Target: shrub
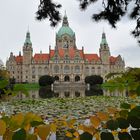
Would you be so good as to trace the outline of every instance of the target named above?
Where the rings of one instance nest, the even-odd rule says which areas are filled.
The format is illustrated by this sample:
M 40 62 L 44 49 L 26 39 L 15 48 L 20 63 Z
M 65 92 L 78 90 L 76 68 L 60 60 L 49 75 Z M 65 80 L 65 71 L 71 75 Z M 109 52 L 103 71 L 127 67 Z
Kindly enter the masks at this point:
M 45 76 L 41 76 L 39 80 L 39 85 L 41 86 L 45 86 L 50 85 L 54 83 L 54 78 L 53 77 L 48 75 L 43 75 Z
M 87 83 L 91 85 L 92 87 L 92 85 L 101 84 L 103 83 L 103 78 L 101 76 L 97 75 L 90 75 L 92 76 L 87 76 L 85 79 L 85 83 Z

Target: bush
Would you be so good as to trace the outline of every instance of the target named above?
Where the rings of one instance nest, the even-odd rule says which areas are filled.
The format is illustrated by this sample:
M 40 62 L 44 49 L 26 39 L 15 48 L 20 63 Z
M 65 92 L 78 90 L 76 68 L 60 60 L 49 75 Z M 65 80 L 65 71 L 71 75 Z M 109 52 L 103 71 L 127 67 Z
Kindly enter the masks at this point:
M 90 75 L 92 76 L 87 76 L 85 79 L 85 83 L 87 83 L 91 85 L 92 87 L 92 85 L 101 84 L 103 83 L 103 78 L 101 76 L 97 75 Z
M 39 80 L 39 85 L 42 86 L 46 86 L 50 85 L 54 83 L 54 78 L 53 77 L 48 75 L 43 75 L 45 76 L 41 76 Z

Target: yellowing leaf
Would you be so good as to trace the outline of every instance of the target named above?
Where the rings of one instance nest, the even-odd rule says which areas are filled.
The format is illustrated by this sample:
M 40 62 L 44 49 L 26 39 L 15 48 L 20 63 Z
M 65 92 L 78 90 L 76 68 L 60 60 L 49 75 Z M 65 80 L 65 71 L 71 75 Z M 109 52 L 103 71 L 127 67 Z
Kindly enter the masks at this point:
M 49 135 L 50 131 L 50 125 L 41 125 L 37 127 L 38 129 L 38 134 L 40 138 L 44 140 L 44 138 L 45 140 L 48 135 Z
M 3 140 L 12 140 L 12 137 L 13 135 L 15 133 L 10 130 L 8 128 L 3 136 Z
M 36 135 L 32 134 L 28 134 L 26 140 L 37 140 L 38 139 Z
M 29 122 L 28 124 L 25 125 L 24 128 L 27 133 L 29 131 L 31 126 Z
M 86 132 L 90 133 L 92 135 L 96 133 L 96 131 L 94 127 L 92 126 L 84 126 L 84 127 L 83 131 Z
M 2 136 L 6 131 L 6 123 L 2 120 L 0 120 L 0 136 Z
M 115 114 L 118 110 L 117 109 L 113 107 L 109 107 L 108 110 L 109 113 L 111 114 Z
M 100 136 L 99 132 L 98 132 L 94 134 L 94 137 L 97 139 L 95 140 L 100 140 Z
M 94 127 L 97 128 L 98 128 L 98 127 L 100 124 L 101 120 L 96 116 L 92 116 L 91 118 L 90 116 L 90 120 Z
M 51 132 L 56 132 L 57 127 L 56 124 L 52 123 L 51 122 L 50 128 L 51 126 Z
M 80 130 L 84 130 L 84 125 L 79 125 L 78 128 Z
M 101 121 L 106 121 L 110 118 L 109 117 L 108 113 L 100 112 L 98 112 L 97 115 Z
M 12 115 L 11 122 L 12 120 L 14 124 L 15 123 L 19 126 L 23 123 L 24 117 L 25 116 L 21 113 L 19 113 L 17 114 L 13 116 Z
M 137 106 L 135 104 L 131 104 L 131 108 L 130 106 L 131 110 Z
M 78 132 L 74 132 L 73 134 L 75 137 L 79 137 L 79 133 Z
M 67 131 L 66 134 L 67 137 L 73 137 L 72 133 Z

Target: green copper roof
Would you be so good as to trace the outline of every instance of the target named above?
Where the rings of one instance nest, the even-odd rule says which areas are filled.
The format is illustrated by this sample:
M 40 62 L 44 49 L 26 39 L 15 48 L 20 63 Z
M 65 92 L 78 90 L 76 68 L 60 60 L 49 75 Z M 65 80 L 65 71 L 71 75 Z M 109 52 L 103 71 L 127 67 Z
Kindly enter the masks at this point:
M 59 30 L 57 34 L 58 37 L 60 37 L 65 34 L 69 35 L 69 36 L 73 37 L 75 34 L 71 28 L 69 26 L 68 19 L 66 13 L 65 14 L 63 18 L 63 21 L 62 26 Z
M 106 38 L 106 36 L 104 32 L 102 35 L 102 39 L 100 45 L 108 45 Z
M 30 39 L 30 35 L 29 30 L 26 34 L 26 38 L 24 44 L 25 45 L 32 45 L 32 43 Z
M 60 37 L 65 34 L 69 35 L 69 36 L 73 37 L 75 34 L 72 29 L 68 26 L 62 26 L 59 30 L 57 34 L 58 37 Z

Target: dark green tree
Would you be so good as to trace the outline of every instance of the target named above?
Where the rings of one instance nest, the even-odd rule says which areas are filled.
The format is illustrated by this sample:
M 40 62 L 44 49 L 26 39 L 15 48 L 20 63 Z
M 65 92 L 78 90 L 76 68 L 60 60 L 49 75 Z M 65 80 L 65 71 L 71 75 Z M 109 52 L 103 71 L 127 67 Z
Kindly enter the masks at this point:
M 43 75 L 45 76 L 41 76 L 39 79 L 39 85 L 42 86 L 46 86 L 50 85 L 54 83 L 54 77 L 47 75 Z
M 99 21 L 103 20 L 108 21 L 110 25 L 114 28 L 116 28 L 116 23 L 121 20 L 123 16 L 127 15 L 129 16 L 131 20 L 135 20 L 136 22 L 136 26 L 132 33 L 134 36 L 135 37 L 139 39 L 140 33 L 140 0 L 102 0 L 101 8 L 99 8 L 103 10 L 96 12 L 98 13 L 93 13 L 92 18 L 93 20 L 98 22 Z M 51 0 L 40 0 L 40 3 L 38 7 L 38 11 L 36 13 L 36 17 L 38 20 L 42 20 L 47 18 L 50 20 L 51 26 L 55 26 L 61 19 L 61 15 L 59 11 L 62 5 Z M 97 8 L 94 5 L 95 3 L 101 1 L 99 0 L 76 0 L 79 1 L 79 6 L 81 10 L 85 10 L 91 5 L 93 5 L 93 8 Z M 127 7 L 131 5 L 131 12 L 129 8 Z M 140 43 L 140 40 L 137 41 Z
M 99 84 L 102 84 L 103 82 L 103 78 L 101 76 L 97 75 L 90 75 L 92 76 L 87 76 L 85 79 L 85 83 L 87 83 L 91 85 L 91 86 Z

